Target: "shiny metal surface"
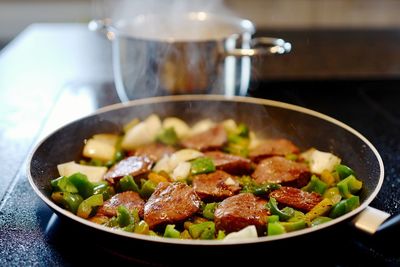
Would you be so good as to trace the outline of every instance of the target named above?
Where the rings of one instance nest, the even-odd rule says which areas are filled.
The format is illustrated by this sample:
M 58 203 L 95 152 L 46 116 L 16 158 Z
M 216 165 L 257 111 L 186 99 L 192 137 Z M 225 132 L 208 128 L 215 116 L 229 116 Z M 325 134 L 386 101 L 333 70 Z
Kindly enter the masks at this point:
M 204 94 L 245 95 L 249 86 L 251 73 L 251 64 L 250 57 L 257 56 L 279 55 L 290 52 L 291 44 L 281 39 L 268 37 L 251 38 L 255 31 L 255 27 L 250 21 L 231 16 L 225 16 L 200 12 L 191 12 L 183 15 L 179 22 L 173 21 L 166 15 L 143 15 L 133 19 L 113 22 L 108 19 L 91 21 L 88 26 L 91 30 L 103 32 L 113 43 L 113 62 L 115 82 L 118 93 L 122 101 L 126 101 L 144 97 L 177 94 Z

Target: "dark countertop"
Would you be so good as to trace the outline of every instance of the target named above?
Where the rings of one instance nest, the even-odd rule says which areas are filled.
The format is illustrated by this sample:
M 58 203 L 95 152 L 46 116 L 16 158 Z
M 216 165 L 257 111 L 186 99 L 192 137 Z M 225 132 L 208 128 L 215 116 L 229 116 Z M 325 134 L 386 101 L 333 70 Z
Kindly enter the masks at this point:
M 90 113 L 100 107 L 119 101 L 112 81 L 111 52 L 110 44 L 101 36 L 87 31 L 85 25 L 57 24 L 36 24 L 27 29 L 0 52 L 0 128 L 0 169 L 0 266 L 38 265 L 42 266 L 77 265 L 85 261 L 90 253 L 101 253 L 105 259 L 93 258 L 90 262 L 99 264 L 108 262 L 119 263 L 133 262 L 139 265 L 150 264 L 148 260 L 137 259 L 138 252 L 128 256 L 119 250 L 97 242 L 87 245 L 86 229 L 61 220 L 35 195 L 26 178 L 26 162 L 28 154 L 39 140 L 51 131 L 72 120 Z M 394 30 L 366 32 L 320 32 L 278 31 L 274 34 L 292 41 L 294 46 L 298 43 L 296 53 L 256 64 L 261 64 L 256 77 L 258 81 L 253 83 L 248 95 L 290 102 L 319 111 L 347 123 L 367 137 L 376 147 L 385 162 L 385 181 L 381 191 L 371 205 L 393 214 L 400 213 L 400 146 L 398 140 L 400 133 L 400 113 L 398 107 L 400 100 L 400 59 L 395 47 L 400 47 L 399 33 Z M 345 252 L 341 255 L 330 259 L 325 264 L 329 266 L 400 266 L 400 255 L 359 236 L 347 225 L 343 225 L 335 230 L 343 242 L 338 242 Z M 311 54 L 306 54 L 310 46 L 316 47 Z M 352 58 L 343 55 L 344 50 L 350 55 L 358 55 Z M 71 254 L 71 242 L 77 250 Z M 374 44 L 367 49 L 364 43 Z

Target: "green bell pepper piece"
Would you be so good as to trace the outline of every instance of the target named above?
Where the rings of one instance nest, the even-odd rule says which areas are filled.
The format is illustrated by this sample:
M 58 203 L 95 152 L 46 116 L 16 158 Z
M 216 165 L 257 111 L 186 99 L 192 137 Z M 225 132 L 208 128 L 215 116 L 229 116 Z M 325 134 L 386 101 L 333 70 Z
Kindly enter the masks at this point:
M 319 216 L 321 217 L 318 217 L 313 220 L 312 219 L 311 226 L 312 227 L 328 222 L 332 220 L 332 218 L 323 216 Z
M 249 152 L 248 148 L 249 144 L 249 138 L 247 137 L 243 137 L 239 135 L 235 134 L 228 134 L 228 141 L 227 145 L 223 148 L 224 151 L 230 154 L 238 155 L 243 157 L 247 157 Z
M 169 238 L 180 238 L 180 233 L 179 231 L 175 229 L 175 225 L 172 225 L 170 224 L 165 227 L 164 235 L 162 236 Z
M 66 192 L 73 193 L 78 193 L 78 189 L 69 181 L 68 177 L 64 176 L 62 176 L 55 179 L 51 180 L 51 184 L 55 192 L 56 191 Z
M 150 180 L 145 180 L 145 182 L 143 182 L 142 186 L 139 192 L 140 196 L 144 198 L 149 198 L 154 191 L 157 186 L 157 184 Z
M 345 165 L 340 164 L 335 167 L 335 170 L 339 176 L 340 180 L 342 180 L 346 178 L 351 175 L 355 175 L 355 173 L 352 169 Z
M 103 196 L 102 194 L 99 194 L 91 196 L 90 197 L 82 201 L 79 206 L 77 211 L 77 215 L 82 218 L 86 218 L 85 219 L 89 217 L 92 211 L 95 207 L 103 205 Z
M 106 182 L 101 182 L 95 185 L 94 186 L 93 191 L 93 195 L 102 194 L 103 196 L 103 200 L 106 200 L 112 197 L 115 193 L 115 191 L 113 187 L 108 185 L 108 183 Z
M 178 143 L 179 139 L 174 128 L 172 127 L 171 127 L 163 130 L 162 131 L 156 138 L 156 140 L 164 144 L 169 145 L 174 145 Z
M 279 216 L 277 215 L 272 215 L 268 216 L 268 220 L 267 218 L 268 223 L 280 222 L 279 221 Z
M 93 189 L 94 185 L 88 180 L 87 176 L 81 173 L 76 173 L 68 177 L 68 180 L 77 188 L 80 195 L 85 199 L 93 195 Z
M 339 190 L 341 195 L 345 198 L 350 198 L 352 197 L 354 193 L 358 192 L 362 187 L 362 183 L 361 181 L 356 179 L 355 176 L 351 175 L 337 183 L 337 186 Z
M 320 180 L 317 176 L 313 175 L 312 176 L 310 182 L 305 186 L 301 189 L 308 192 L 315 192 L 320 194 L 321 195 L 323 194 L 328 187 L 328 185 L 324 182 Z
M 79 206 L 83 200 L 82 196 L 78 194 L 71 193 L 67 192 L 53 192 L 51 196 L 51 197 L 56 203 L 61 205 L 66 209 L 70 211 L 75 214 L 76 214 L 77 211 Z
M 214 239 L 215 233 L 215 223 L 210 221 L 205 222 L 196 224 L 192 224 L 188 229 L 191 236 L 195 239 Z
M 239 123 L 241 124 L 238 124 L 236 130 L 235 129 L 235 134 L 242 137 L 247 138 L 249 137 L 249 133 L 250 133 L 249 129 L 247 125 L 243 123 Z
M 226 235 L 224 231 L 223 230 L 219 230 L 217 234 L 217 240 L 221 240 L 225 238 Z
M 124 205 L 120 205 L 117 209 L 117 217 L 118 223 L 120 227 L 125 227 L 131 224 L 134 224 L 134 220 L 130 212 Z
M 216 207 L 217 209 L 218 203 L 214 202 L 212 203 L 207 203 L 204 208 L 202 214 L 203 212 L 203 217 L 210 220 L 214 220 L 214 214 Z
M 359 197 L 357 196 L 353 196 L 349 198 L 341 201 L 333 206 L 333 207 L 329 215 L 330 218 L 336 218 L 349 212 L 355 209 L 360 206 Z
M 132 176 L 131 175 L 127 175 L 120 179 L 119 184 L 119 189 L 122 191 L 130 191 L 139 192 L 139 188 L 137 184 L 135 182 Z
M 267 235 L 277 235 L 282 234 L 286 232 L 285 228 L 280 224 L 278 215 L 270 215 L 272 216 L 268 216 L 267 233 Z
M 271 197 L 269 201 L 266 205 L 266 207 L 271 213 L 271 214 L 279 216 L 279 219 L 283 221 L 286 221 L 290 219 L 290 218 L 294 216 L 294 209 L 287 207 L 286 208 L 281 210 L 281 209 L 278 208 L 278 204 L 276 200 L 276 199 Z
M 239 180 L 239 182 L 242 188 L 241 193 L 251 193 L 257 195 L 267 195 L 272 191 L 280 188 L 280 185 L 278 184 L 271 183 L 257 184 L 251 177 L 247 176 L 242 176 Z
M 190 162 L 191 164 L 191 174 L 194 175 L 213 172 L 217 169 L 216 168 L 212 159 L 207 157 L 200 157 L 202 158 L 198 158 Z

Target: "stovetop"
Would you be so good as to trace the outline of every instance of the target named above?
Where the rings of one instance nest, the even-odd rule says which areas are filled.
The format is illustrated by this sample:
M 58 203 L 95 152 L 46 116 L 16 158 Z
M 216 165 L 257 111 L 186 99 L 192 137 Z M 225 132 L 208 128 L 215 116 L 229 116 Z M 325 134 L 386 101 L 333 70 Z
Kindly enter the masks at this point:
M 263 245 L 232 247 L 222 250 L 218 248 L 193 251 L 192 247 L 180 248 L 147 245 L 115 239 L 111 236 L 104 236 L 67 220 L 60 219 L 37 197 L 27 181 L 25 163 L 0 204 L 0 266 L 64 266 L 90 264 L 93 266 L 110 264 L 117 265 L 125 264 L 158 266 L 171 265 L 199 265 L 229 262 L 233 264 L 283 264 L 335 266 L 400 266 L 400 250 L 393 247 L 388 242 L 372 238 L 360 233 L 348 224 L 343 223 L 325 232 L 309 237 Z M 400 102 L 400 81 L 331 81 L 275 82 L 271 81 L 254 84 L 248 95 L 282 101 L 313 109 L 333 117 L 349 125 L 359 131 L 374 144 L 382 156 L 385 166 L 385 181 L 381 190 L 371 206 L 393 214 L 400 213 L 400 141 L 400 110 L 398 106 Z M 78 84 L 65 87 L 59 96 L 47 120 L 43 122 L 43 132 L 36 142 L 52 130 L 71 120 L 89 113 L 100 107 L 119 102 L 113 84 Z M 78 103 L 81 98 L 91 102 L 78 113 L 64 113 L 64 107 L 71 104 L 71 99 Z M 186 252 L 197 257 L 190 259 L 185 259 Z

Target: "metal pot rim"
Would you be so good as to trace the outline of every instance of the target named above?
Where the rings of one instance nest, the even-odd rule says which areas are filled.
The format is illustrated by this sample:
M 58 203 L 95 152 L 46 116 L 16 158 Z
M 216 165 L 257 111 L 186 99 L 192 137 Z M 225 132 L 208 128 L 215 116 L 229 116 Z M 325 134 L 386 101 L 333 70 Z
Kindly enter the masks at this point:
M 123 18 L 116 20 L 106 19 L 106 26 L 108 31 L 119 37 L 141 40 L 165 42 L 214 42 L 220 40 L 225 40 L 233 35 L 250 34 L 250 35 L 254 34 L 256 30 L 254 24 L 249 20 L 231 15 L 223 15 L 200 11 L 195 12 L 188 12 L 182 15 L 179 21 L 170 20 L 171 15 L 154 13 L 142 14 L 130 19 Z M 194 26 L 201 30 L 205 30 L 216 25 L 225 26 L 230 29 L 221 34 L 219 30 L 214 32 L 210 37 L 206 36 L 191 36 L 187 38 L 183 37 L 171 37 L 149 36 L 148 33 L 133 33 L 131 27 L 140 31 L 140 27 L 148 27 L 149 23 L 154 23 L 155 25 L 159 23 L 170 23 L 174 27 L 181 28 L 184 24 L 184 27 L 191 28 Z

